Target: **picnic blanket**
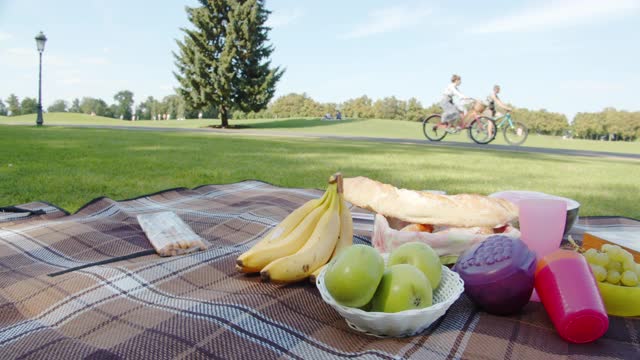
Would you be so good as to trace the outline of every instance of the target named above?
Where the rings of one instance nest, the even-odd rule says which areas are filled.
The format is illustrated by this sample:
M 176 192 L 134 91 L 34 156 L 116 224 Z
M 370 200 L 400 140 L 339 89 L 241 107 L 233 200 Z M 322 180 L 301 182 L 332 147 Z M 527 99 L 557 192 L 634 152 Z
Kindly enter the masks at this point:
M 174 189 L 126 201 L 98 198 L 70 216 L 46 203 L 34 203 L 16 207 L 36 211 L 38 206 L 49 209 L 48 214 L 0 217 L 0 359 L 96 359 L 125 358 L 134 359 L 201 358 L 243 359 L 293 358 L 297 359 L 364 358 L 474 359 L 637 358 L 640 353 L 640 319 L 611 317 L 608 332 L 595 343 L 582 345 L 569 344 L 558 337 L 541 303 L 529 303 L 519 315 L 500 317 L 480 311 L 463 295 L 441 319 L 418 337 L 382 339 L 365 335 L 350 329 L 339 314 L 323 301 L 314 286 L 307 281 L 287 286 L 261 282 L 259 276 L 249 276 L 235 272 L 235 259 L 296 207 L 322 194 L 321 190 L 280 188 L 260 181 L 246 181 L 233 184 L 204 186 L 194 189 Z M 208 250 L 175 257 L 159 257 L 154 253 L 136 219 L 137 214 L 173 211 L 207 242 Z M 370 243 L 372 217 L 364 210 L 353 208 L 356 243 Z M 624 218 L 582 218 L 576 228 L 576 237 L 591 226 L 610 226 L 635 222 Z M 119 261 L 107 263 L 115 257 L 124 257 Z

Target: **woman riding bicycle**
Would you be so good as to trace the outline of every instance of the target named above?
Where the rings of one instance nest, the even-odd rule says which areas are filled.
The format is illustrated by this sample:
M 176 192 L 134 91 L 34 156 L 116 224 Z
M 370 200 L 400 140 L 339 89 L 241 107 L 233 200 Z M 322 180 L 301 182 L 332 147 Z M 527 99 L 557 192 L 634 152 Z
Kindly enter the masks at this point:
M 455 73 L 451 78 L 451 82 L 445 89 L 443 93 L 443 97 L 440 104 L 443 110 L 441 122 L 448 123 L 454 121 L 459 118 L 459 114 L 461 113 L 466 115 L 466 110 L 462 101 L 470 99 L 459 91 L 458 87 L 461 83 L 461 77 Z
M 493 120 L 486 118 L 476 118 L 473 112 L 467 112 L 463 101 L 471 99 L 459 91 L 458 87 L 461 83 L 461 77 L 455 73 L 451 78 L 451 82 L 443 92 L 443 97 L 439 104 L 443 111 L 441 114 L 433 114 L 428 116 L 422 120 L 423 130 L 424 135 L 431 141 L 440 141 L 448 134 L 456 134 L 463 130 L 467 130 L 470 137 L 473 141 L 479 144 L 486 144 L 493 140 L 489 128 L 493 125 Z
M 494 85 L 492 94 L 487 97 L 487 102 L 488 108 L 491 112 L 491 116 L 495 118 L 495 117 L 499 117 L 504 115 L 496 110 L 496 105 L 508 112 L 513 110 L 503 102 L 502 102 L 498 96 L 500 89 L 500 85 Z

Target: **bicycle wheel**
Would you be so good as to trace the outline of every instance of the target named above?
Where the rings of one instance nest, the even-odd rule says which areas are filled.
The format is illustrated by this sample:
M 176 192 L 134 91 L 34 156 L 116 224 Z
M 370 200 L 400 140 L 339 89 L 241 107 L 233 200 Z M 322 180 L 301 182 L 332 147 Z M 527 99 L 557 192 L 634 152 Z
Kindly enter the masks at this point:
M 512 121 L 512 125 L 506 124 L 503 130 L 503 134 L 506 142 L 512 145 L 520 145 L 525 142 L 528 136 L 528 128 L 522 122 Z
M 443 139 L 447 134 L 446 129 L 446 124 L 441 123 L 441 115 L 435 114 L 426 118 L 423 122 L 423 132 L 426 138 L 432 141 L 439 141 Z
M 496 133 L 496 125 L 494 121 L 490 118 L 486 117 L 479 117 L 472 122 L 469 128 L 469 135 L 473 141 L 479 144 L 487 144 L 494 140 Z

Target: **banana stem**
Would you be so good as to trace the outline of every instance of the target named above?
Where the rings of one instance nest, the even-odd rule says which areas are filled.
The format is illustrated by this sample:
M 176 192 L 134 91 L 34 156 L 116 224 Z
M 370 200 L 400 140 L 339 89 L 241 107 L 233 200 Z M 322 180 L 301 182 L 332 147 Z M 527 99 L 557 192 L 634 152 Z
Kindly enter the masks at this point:
M 337 172 L 330 177 L 329 182 L 331 184 L 337 183 L 337 190 L 338 194 L 342 194 L 343 192 L 343 175 L 339 172 Z

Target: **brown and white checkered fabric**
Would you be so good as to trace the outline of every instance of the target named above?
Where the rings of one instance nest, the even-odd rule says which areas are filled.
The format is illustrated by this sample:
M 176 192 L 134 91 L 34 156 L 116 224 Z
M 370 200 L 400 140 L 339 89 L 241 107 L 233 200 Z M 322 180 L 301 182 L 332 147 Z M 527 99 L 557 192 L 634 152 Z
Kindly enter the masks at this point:
M 28 217 L 0 224 L 0 359 L 100 359 L 117 358 L 140 359 L 196 358 L 247 359 L 293 358 L 298 359 L 355 358 L 387 359 L 396 358 L 436 359 L 525 359 L 640 358 L 640 319 L 612 317 L 606 336 L 592 344 L 582 345 L 568 344 L 559 338 L 541 304 L 531 303 L 517 316 L 498 317 L 477 310 L 464 295 L 435 325 L 419 336 L 397 339 L 378 339 L 354 332 L 332 308 L 325 304 L 312 284 L 305 282 L 286 286 L 262 283 L 258 277 L 239 274 L 234 269 L 235 259 L 292 210 L 308 200 L 321 194 L 319 190 L 279 188 L 259 181 L 247 181 L 235 184 L 205 186 L 195 189 L 175 189 L 131 200 L 117 202 L 106 198 L 97 199 L 72 215 L 49 219 Z M 208 250 L 177 257 L 162 258 L 152 254 L 85 268 L 54 276 L 50 274 L 152 249 L 136 220 L 137 214 L 172 210 L 208 242 Z M 581 219 L 580 226 L 610 226 L 617 223 L 634 223 L 631 219 L 615 218 Z M 357 242 L 369 243 L 371 225 L 367 220 L 356 220 Z

